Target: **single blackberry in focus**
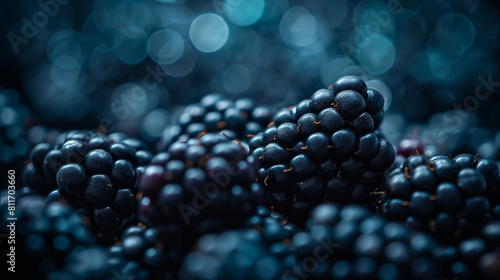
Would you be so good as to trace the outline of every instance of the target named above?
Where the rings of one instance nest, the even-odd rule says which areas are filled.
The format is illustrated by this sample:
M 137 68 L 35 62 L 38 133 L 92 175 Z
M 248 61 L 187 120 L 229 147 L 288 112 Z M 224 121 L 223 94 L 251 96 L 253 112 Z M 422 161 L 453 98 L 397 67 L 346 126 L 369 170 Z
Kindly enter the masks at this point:
M 304 100 L 294 107 L 282 109 L 275 114 L 273 123 L 264 131 L 251 139 L 249 143 L 252 153 L 258 160 L 260 167 L 258 174 L 259 183 L 267 188 L 266 204 L 289 218 L 298 225 L 303 224 L 307 218 L 308 212 L 313 206 L 323 201 L 369 203 L 370 194 L 382 182 L 384 171 L 392 165 L 396 154 L 392 146 L 376 129 L 382 120 L 384 100 L 381 94 L 373 89 L 367 89 L 365 82 L 358 77 L 348 76 L 340 79 L 328 89 L 322 89 L 313 94 L 310 100 Z
M 71 131 L 60 135 L 54 146 L 45 143 L 41 143 L 34 147 L 31 153 L 31 161 L 24 170 L 25 184 L 45 195 L 50 191 L 47 197 L 48 202 L 65 199 L 80 213 L 86 215 L 90 219 L 93 230 L 100 243 L 112 243 L 126 226 L 136 223 L 135 215 L 136 203 L 135 197 L 138 186 L 139 178 L 143 171 L 143 166 L 150 163 L 152 156 L 146 149 L 146 144 L 137 139 L 129 138 L 119 133 L 114 133 L 106 136 L 84 131 Z
M 400 167 L 394 169 L 388 173 L 384 188 L 385 192 L 379 199 L 379 212 L 388 219 L 403 221 L 410 227 L 430 232 L 442 241 L 451 242 L 474 236 L 482 225 L 492 220 L 491 207 L 499 188 L 499 174 L 498 167 L 495 162 L 485 159 L 478 159 L 475 155 L 463 154 L 455 157 L 437 156 L 431 158 L 421 155 L 410 156 Z
M 500 279 L 500 221 L 492 221 L 484 226 L 477 236 L 462 241 L 456 247 L 452 246 L 448 247 L 440 247 L 436 249 L 436 254 L 440 266 L 447 271 L 448 279 L 470 280 L 477 279 L 483 279 L 487 280 Z
M 179 141 L 172 144 L 166 152 L 159 153 L 145 169 L 140 186 L 138 212 L 139 218 L 144 224 L 157 226 L 166 225 L 177 226 L 184 234 L 185 245 L 191 243 L 202 234 L 223 229 L 233 228 L 244 224 L 246 218 L 253 214 L 257 205 L 263 203 L 263 188 L 254 180 L 257 168 L 255 160 L 249 153 L 247 145 L 237 140 L 232 140 L 222 133 L 209 133 L 204 135 L 199 139 L 191 139 L 185 142 Z
M 163 133 L 163 137 L 158 146 L 159 150 L 164 150 L 176 141 L 194 138 L 203 133 L 216 132 L 223 132 L 232 138 L 237 138 L 244 141 L 248 141 L 253 136 L 265 128 L 272 119 L 272 113 L 267 107 L 255 105 L 252 99 L 245 98 L 239 99 L 234 102 L 224 98 L 218 94 L 209 94 L 202 98 L 200 103 L 190 105 L 185 108 L 180 115 L 177 123 L 166 128 Z
M 15 216 L 12 216 L 10 211 L 6 211 L 8 203 L 7 199 L 3 199 L 6 193 L 2 193 L 2 201 L 0 204 L 2 208 L 2 220 L 9 221 L 6 219 L 14 217 L 18 219 L 11 223 L 5 222 L 2 226 L 2 231 L 9 232 L 11 228 L 6 227 L 14 222 L 15 239 L 15 243 L 9 242 L 11 245 L 16 247 L 15 254 L 15 260 L 17 260 L 15 267 L 16 275 L 35 277 L 37 279 L 44 279 L 46 275 L 52 272 L 63 268 L 65 264 L 65 259 L 71 251 L 77 248 L 89 246 L 95 244 L 96 242 L 89 227 L 89 223 L 79 215 L 66 203 L 58 202 L 47 204 L 43 196 L 31 194 L 16 195 Z
M 139 226 L 131 226 L 123 232 L 118 243 L 109 247 L 109 265 L 120 275 L 126 275 L 137 280 L 146 279 L 177 279 L 177 273 L 180 262 L 181 254 L 181 245 L 182 234 L 174 228 L 149 228 L 145 229 Z
M 342 207 L 338 205 L 326 203 L 318 206 L 312 211 L 308 224 L 308 233 L 297 234 L 292 241 L 292 250 L 303 251 L 302 255 L 304 260 L 299 268 L 294 270 L 293 278 L 287 279 L 437 279 L 441 273 L 434 256 L 434 249 L 437 244 L 433 237 L 425 233 L 416 232 L 406 227 L 402 223 L 389 221 L 382 217 L 374 217 L 372 213 L 362 206 L 353 204 Z M 314 255 L 318 261 L 310 262 Z M 307 256 L 311 256 L 308 260 Z
M 290 244 L 293 237 L 299 231 L 294 225 L 288 224 L 284 217 L 264 207 L 257 208 L 257 214 L 248 219 L 245 229 L 227 231 L 219 234 L 211 234 L 205 235 L 199 239 L 195 249 L 186 256 L 180 271 L 180 278 L 197 280 L 214 279 L 286 279 L 287 268 L 294 262 L 293 254 L 290 250 Z

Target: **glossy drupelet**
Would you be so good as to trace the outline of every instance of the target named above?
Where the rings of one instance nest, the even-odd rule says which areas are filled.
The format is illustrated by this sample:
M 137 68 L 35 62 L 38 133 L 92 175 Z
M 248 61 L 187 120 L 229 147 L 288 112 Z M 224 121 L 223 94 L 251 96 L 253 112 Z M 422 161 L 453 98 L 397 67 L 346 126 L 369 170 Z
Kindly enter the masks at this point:
M 388 172 L 383 194 L 379 198 L 379 212 L 387 218 L 406 222 L 407 226 L 432 233 L 441 241 L 453 243 L 476 235 L 481 226 L 493 219 L 497 218 L 495 212 L 497 208 L 499 187 L 499 169 L 495 162 L 485 159 L 478 159 L 476 155 L 463 154 L 455 157 L 437 156 L 429 158 L 422 155 L 415 155 L 410 157 L 401 165 Z
M 129 138 L 122 134 L 116 133 L 107 136 L 85 131 L 70 131 L 60 135 L 55 146 L 44 143 L 37 144 L 31 152 L 30 161 L 24 171 L 24 178 L 26 185 L 43 194 L 47 194 L 47 201 L 51 202 L 63 199 L 69 202 L 78 212 L 87 216 L 91 222 L 93 231 L 101 244 L 111 244 L 127 226 L 135 223 L 136 195 L 139 179 L 145 165 L 150 163 L 152 156 L 147 150 L 146 144 L 137 139 Z
M 207 232 L 218 231 L 241 226 L 249 216 L 253 214 L 256 206 L 263 203 L 263 188 L 254 180 L 257 168 L 255 160 L 249 153 L 247 145 L 237 140 L 230 139 L 227 135 L 220 133 L 210 133 L 204 135 L 199 139 L 191 139 L 186 142 L 178 141 L 171 145 L 167 151 L 157 154 L 150 165 L 146 167 L 142 177 L 139 192 L 140 201 L 138 207 L 139 220 L 146 225 L 177 227 L 182 234 L 183 240 L 178 241 L 187 246 L 198 237 Z
M 294 107 L 282 109 L 275 114 L 273 123 L 263 132 L 252 138 L 249 143 L 252 153 L 258 160 L 260 167 L 258 174 L 259 183 L 267 188 L 266 203 L 276 211 L 280 212 L 299 225 L 304 223 L 307 218 L 308 212 L 313 206 L 323 201 L 369 203 L 370 193 L 381 184 L 384 171 L 392 165 L 395 155 L 393 147 L 376 129 L 382 120 L 384 100 L 381 94 L 373 89 L 367 89 L 365 82 L 358 77 L 347 76 L 340 79 L 328 89 L 319 90 L 309 99 L 302 101 Z
M 198 137 L 200 134 L 214 132 L 223 132 L 232 138 L 237 138 L 243 141 L 247 141 L 253 136 L 265 128 L 272 119 L 272 113 L 269 108 L 262 106 L 257 106 L 252 99 L 245 98 L 239 99 L 233 102 L 225 98 L 218 94 L 209 94 L 201 99 L 200 103 L 190 105 L 183 109 L 176 123 L 168 127 L 164 130 L 162 140 L 158 143 L 158 147 L 161 151 L 167 148 L 176 141 L 181 140 L 185 140 Z

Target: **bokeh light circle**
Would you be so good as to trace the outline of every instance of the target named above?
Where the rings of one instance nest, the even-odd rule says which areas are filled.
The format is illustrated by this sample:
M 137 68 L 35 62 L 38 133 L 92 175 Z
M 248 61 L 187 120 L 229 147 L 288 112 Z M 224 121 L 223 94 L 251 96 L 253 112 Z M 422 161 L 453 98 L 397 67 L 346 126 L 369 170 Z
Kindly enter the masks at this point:
M 184 51 L 184 41 L 181 35 L 176 31 L 172 29 L 162 29 L 155 32 L 150 36 L 149 41 L 149 56 L 156 62 L 160 64 L 170 64 L 178 60 L 182 55 Z
M 252 24 L 258 21 L 262 17 L 265 7 L 265 0 L 225 0 L 223 5 L 224 13 L 227 19 L 232 23 L 236 25 L 243 26 L 247 26 Z
M 325 87 L 327 87 L 332 84 L 343 75 L 343 70 L 355 64 L 353 60 L 345 56 L 341 56 L 343 57 L 338 57 L 331 60 L 324 64 L 321 68 L 320 73 L 322 82 Z
M 436 28 L 436 37 L 442 49 L 451 54 L 460 55 L 470 47 L 475 40 L 476 32 L 473 24 L 468 18 L 463 15 L 453 13 L 449 13 L 442 17 L 439 21 Z
M 300 72 L 304 74 L 313 76 L 318 74 L 322 65 L 324 61 L 328 59 L 328 54 L 324 46 L 321 42 L 317 41 L 316 42 L 307 46 L 294 49 L 292 57 L 295 68 Z
M 112 48 L 106 45 L 97 45 L 92 51 L 89 55 L 88 61 L 89 67 L 95 79 L 100 81 L 104 81 L 108 80 L 112 78 L 118 74 L 116 70 L 119 64 L 116 56 Z
M 190 45 L 186 43 L 183 55 L 175 62 L 170 64 L 159 64 L 165 73 L 171 76 L 178 77 L 184 76 L 188 74 L 193 71 L 196 66 L 197 58 L 197 54 L 195 49 Z
M 239 64 L 235 64 L 226 68 L 222 76 L 222 84 L 225 90 L 230 93 L 235 94 L 240 94 L 246 91 L 250 86 L 252 82 L 252 76 L 250 70 L 246 66 Z
M 393 42 L 383 35 L 374 35 L 366 38 L 361 42 L 359 47 L 357 51 L 358 59 L 361 67 L 366 71 L 371 74 L 382 74 L 386 72 L 393 66 L 396 59 L 396 51 Z
M 80 76 L 80 66 L 77 61 L 73 56 L 67 55 L 62 55 L 55 60 L 51 66 L 50 71 L 50 75 L 54 84 L 60 87 L 66 87 L 74 85 L 78 80 Z
M 142 122 L 142 132 L 146 138 L 154 138 L 156 139 L 160 138 L 165 128 L 169 123 L 169 112 L 164 109 L 156 109 L 146 114 Z
M 289 45 L 295 47 L 305 46 L 311 44 L 317 40 L 317 28 L 316 18 L 306 9 L 302 7 L 292 7 L 284 14 L 279 25 L 280 34 L 284 42 Z
M 229 37 L 229 28 L 226 22 L 223 18 L 218 15 L 211 13 L 207 13 L 199 16 L 194 19 L 190 27 L 189 32 L 189 36 L 195 48 L 202 52 L 210 53 L 219 50 L 227 41 Z
M 144 60 L 148 53 L 148 37 L 145 32 L 141 29 L 137 27 L 133 26 L 128 26 L 120 29 L 114 37 L 113 43 L 113 47 L 118 58 L 123 62 L 127 64 L 137 64 Z
M 63 55 L 73 57 L 77 61 L 79 65 L 82 65 L 86 58 L 84 52 L 82 45 L 83 40 L 81 35 L 76 32 L 72 30 L 61 30 L 52 35 L 50 39 L 47 43 L 46 49 L 46 53 L 49 60 L 53 62 Z
M 135 119 L 143 115 L 146 111 L 148 103 L 148 95 L 145 89 L 141 86 L 137 84 L 133 83 L 125 83 L 118 86 L 113 92 L 111 96 L 110 108 L 112 113 L 117 117 L 122 120 L 127 119 Z

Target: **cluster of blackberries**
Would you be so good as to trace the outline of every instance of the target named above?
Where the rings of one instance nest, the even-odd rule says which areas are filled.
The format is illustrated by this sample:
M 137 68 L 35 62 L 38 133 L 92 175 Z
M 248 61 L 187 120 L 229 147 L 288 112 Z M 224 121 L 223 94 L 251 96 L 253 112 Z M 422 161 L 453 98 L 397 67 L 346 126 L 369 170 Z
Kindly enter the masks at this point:
M 354 76 L 348 76 L 340 79 L 328 89 L 322 89 L 313 94 L 311 98 L 301 102 L 296 106 L 280 110 L 275 114 L 273 123 L 264 131 L 251 139 L 249 145 L 261 168 L 258 175 L 259 182 L 267 188 L 266 203 L 275 210 L 288 216 L 300 225 L 305 221 L 308 212 L 314 205 L 324 201 L 368 203 L 370 194 L 376 187 L 383 176 L 383 172 L 392 165 L 395 155 L 392 145 L 376 130 L 383 117 L 384 97 L 374 89 L 368 89 L 364 81 Z
M 30 116 L 28 108 L 23 104 L 19 102 L 19 96 L 16 91 L 9 89 L 3 89 L 0 85 L 0 135 L 3 137 L 0 137 L 0 170 L 17 169 L 22 166 L 22 163 L 29 152 L 30 146 L 31 143 L 26 138 L 27 131 L 26 127 Z M 6 187 L 6 183 L 4 179 L 0 184 L 2 188 Z
M 328 264 L 323 276 L 313 278 L 316 279 L 353 279 L 437 279 L 442 273 L 440 269 L 436 264 L 436 258 L 434 252 L 437 242 L 431 235 L 414 231 L 406 227 L 402 223 L 389 221 L 380 216 L 374 217 L 372 213 L 360 205 L 351 205 L 340 207 L 334 204 L 323 204 L 314 209 L 308 222 L 309 235 L 322 244 L 327 244 L 321 252 L 316 254 L 318 259 Z M 315 247 L 309 247 L 309 251 Z
M 256 162 L 249 152 L 248 146 L 244 143 L 237 140 L 233 140 L 223 133 L 206 133 L 198 139 L 192 139 L 185 141 L 178 141 L 168 147 L 167 151 L 159 153 L 154 157 L 150 166 L 146 167 L 141 180 L 139 191 L 140 200 L 138 208 L 139 219 L 146 225 L 176 225 L 183 231 L 185 240 L 192 240 L 203 233 L 225 229 L 243 224 L 246 218 L 252 214 L 256 206 L 262 203 L 264 191 L 255 181 L 257 169 Z
M 15 267 L 16 275 L 27 276 L 44 279 L 46 275 L 63 268 L 67 256 L 75 249 L 96 244 L 95 238 L 89 228 L 88 222 L 77 213 L 68 204 L 61 202 L 46 204 L 44 196 L 27 193 L 20 190 L 15 196 L 15 209 L 7 211 L 9 205 L 6 192 L 2 192 L 2 199 L 0 203 L 2 220 L 11 222 L 2 224 L 2 231 L 9 232 L 15 232 L 14 238 L 8 242 L 15 248 L 14 256 L 17 261 Z M 11 225 L 14 228 L 6 228 Z
M 136 192 L 140 175 L 144 166 L 150 163 L 152 156 L 147 150 L 145 143 L 140 140 L 125 137 L 125 135 L 117 133 L 105 136 L 85 131 L 70 131 L 59 136 L 55 145 L 41 143 L 34 147 L 30 156 L 30 163 L 25 167 L 24 178 L 27 185 L 43 194 L 48 194 L 47 199 L 50 202 L 64 199 L 80 212 L 89 218 L 93 229 L 100 243 L 110 243 L 114 241 L 119 233 L 129 225 L 135 223 Z
M 25 187 L 17 190 L 19 231 L 28 259 L 40 263 L 36 276 L 52 279 L 221 279 L 455 279 L 500 279 L 500 221 L 500 176 L 498 163 L 468 153 L 452 157 L 436 155 L 437 150 L 415 138 L 408 138 L 397 145 L 397 152 L 378 129 L 384 114 L 384 97 L 374 89 L 368 89 L 364 81 L 354 75 L 340 79 L 327 89 L 322 89 L 297 105 L 277 111 L 273 116 L 268 108 L 256 106 L 247 98 L 231 102 L 215 94 L 206 95 L 200 103 L 186 107 L 175 124 L 166 129 L 156 154 L 152 156 L 144 142 L 118 133 L 103 135 L 85 131 L 72 131 L 62 134 L 52 143 L 41 143 L 34 147 L 24 170 Z M 0 203 L 4 219 L 8 203 L 3 193 Z
M 247 141 L 256 134 L 268 125 L 272 118 L 272 114 L 269 108 L 262 106 L 256 106 L 252 100 L 244 98 L 234 102 L 224 98 L 218 94 L 209 94 L 202 98 L 200 103 L 187 106 L 182 112 L 178 118 L 178 122 L 168 127 L 164 130 L 162 139 L 159 143 L 159 148 L 163 149 L 167 148 L 176 141 L 199 137 L 200 134 L 212 132 L 223 132 L 231 138 Z
M 500 221 L 495 221 L 489 223 L 482 228 L 480 235 L 463 241 L 458 245 L 457 260 L 451 267 L 451 271 L 452 275 L 456 275 L 461 279 L 477 279 L 478 276 L 484 279 L 500 279 Z
M 157 279 L 176 279 L 176 272 L 178 268 L 182 254 L 182 234 L 173 227 L 157 227 L 145 228 L 138 226 L 130 226 L 121 235 L 120 242 L 109 247 L 109 263 L 113 270 L 120 275 L 126 275 L 138 280 Z
M 227 231 L 218 234 L 214 233 L 203 236 L 198 240 L 196 249 L 187 255 L 183 262 L 180 272 L 181 279 L 203 280 L 212 279 L 257 279 L 261 280 L 268 279 L 282 279 L 290 263 L 294 263 L 293 256 L 290 252 L 290 244 L 293 237 L 299 230 L 291 224 L 288 224 L 284 217 L 275 213 L 271 214 L 267 208 L 260 207 L 255 215 L 248 220 L 244 229 Z
M 497 204 L 500 187 L 499 173 L 497 164 L 491 160 L 481 159 L 469 154 L 463 154 L 455 157 L 437 156 L 429 158 L 423 155 L 415 155 L 410 157 L 400 166 L 395 168 L 388 173 L 384 189 L 379 200 L 379 212 L 384 216 L 393 220 L 405 221 L 408 226 L 432 233 L 443 241 L 451 241 L 476 235 L 481 226 L 492 220 L 491 207 Z
M 485 225 L 477 235 L 462 241 L 453 246 L 441 246 L 435 249 L 435 255 L 439 265 L 442 269 L 446 279 L 465 279 L 469 280 L 476 279 L 483 279 L 487 280 L 500 279 L 500 221 L 494 221 Z
M 381 217 L 375 217 L 365 208 L 359 205 L 342 206 L 333 204 L 321 204 L 312 210 L 307 230 L 301 230 L 290 224 L 279 214 L 270 214 L 260 209 L 259 214 L 249 219 L 246 229 L 207 235 L 199 239 L 196 250 L 185 258 L 180 274 L 183 279 L 363 279 L 438 279 L 443 273 L 437 263 L 438 259 L 435 255 L 436 241 L 428 234 L 416 232 L 407 228 L 401 223 L 388 221 Z

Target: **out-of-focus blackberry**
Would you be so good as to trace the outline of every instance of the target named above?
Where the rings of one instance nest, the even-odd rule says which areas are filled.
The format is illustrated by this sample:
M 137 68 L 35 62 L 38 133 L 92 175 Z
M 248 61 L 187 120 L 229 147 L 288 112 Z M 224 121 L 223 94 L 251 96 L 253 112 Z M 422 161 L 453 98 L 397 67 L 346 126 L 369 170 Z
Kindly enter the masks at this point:
M 437 246 L 437 242 L 428 234 L 413 231 L 401 223 L 389 221 L 380 216 L 376 217 L 361 205 L 348 205 L 343 207 L 333 204 L 323 204 L 318 206 L 312 211 L 308 224 L 308 233 L 297 233 L 292 240 L 291 245 L 297 260 L 303 260 L 291 267 L 291 273 L 287 279 L 437 279 L 441 272 L 436 263 L 433 250 Z
M 498 179 L 499 173 L 497 164 L 491 160 L 479 159 L 475 155 L 463 154 L 455 157 L 437 156 L 431 158 L 421 155 L 415 155 L 408 158 L 403 165 L 393 170 L 388 174 L 385 185 L 385 193 L 380 198 L 379 212 L 386 217 L 393 220 L 405 221 L 408 226 L 430 232 L 442 241 L 453 242 L 458 239 L 468 238 L 474 235 L 482 225 L 493 219 L 490 213 L 492 203 L 488 199 L 494 200 L 499 188 Z
M 259 183 L 267 187 L 266 203 L 275 210 L 286 215 L 295 223 L 302 224 L 307 219 L 308 211 L 315 205 L 324 201 L 368 203 L 371 192 L 381 183 L 384 171 L 392 165 L 395 155 L 392 145 L 375 129 L 382 121 L 384 100 L 381 94 L 373 89 L 367 89 L 365 82 L 358 77 L 347 76 L 340 79 L 328 89 L 319 90 L 309 99 L 304 100 L 294 107 L 282 109 L 275 114 L 273 123 L 267 129 L 250 140 L 249 145 L 261 168 L 258 173 Z
M 120 275 L 126 275 L 137 280 L 145 279 L 177 279 L 177 273 L 182 255 L 182 249 L 181 245 L 182 233 L 174 228 L 162 227 L 156 228 L 154 227 L 145 229 L 138 226 L 131 226 L 124 231 L 118 243 L 109 247 L 109 253 L 110 257 L 109 262 L 111 267 Z
M 263 279 L 280 279 L 286 267 L 283 261 L 269 252 L 268 248 L 264 243 L 258 232 L 254 230 L 249 229 L 247 230 L 237 230 L 229 231 L 218 234 L 211 234 L 203 236 L 198 242 L 197 249 L 186 256 L 181 269 L 180 274 L 181 279 L 203 280 L 214 279 L 240 279 L 244 280 Z
M 109 261 L 111 256 L 107 248 L 101 246 L 93 245 L 92 246 L 78 247 L 71 251 L 66 258 L 64 267 L 47 275 L 46 280 L 64 280 L 68 279 L 77 280 L 104 280 L 133 279 L 130 275 L 124 274 L 120 274 L 120 271 L 115 270 Z
M 139 219 L 145 224 L 158 226 L 163 225 L 175 225 L 185 231 L 183 237 L 188 243 L 206 232 L 222 230 L 243 225 L 247 217 L 254 213 L 256 205 L 263 203 L 263 188 L 255 181 L 257 168 L 255 160 L 249 153 L 248 146 L 242 142 L 230 139 L 227 135 L 220 133 L 211 133 L 203 135 L 200 139 L 191 139 L 187 141 L 178 141 L 171 145 L 166 152 L 160 153 L 152 160 L 152 164 L 146 167 L 141 180 L 139 197 L 142 197 L 138 206 Z
M 293 225 L 288 223 L 284 217 L 263 207 L 259 207 L 256 215 L 252 216 L 247 222 L 245 229 L 228 231 L 218 234 L 209 234 L 202 237 L 198 240 L 195 250 L 188 254 L 182 264 L 179 278 L 196 280 L 217 279 L 284 279 L 287 268 L 294 263 L 294 256 L 290 249 L 291 240 L 299 230 Z
M 79 212 L 89 217 L 94 232 L 101 243 L 111 243 L 126 226 L 135 223 L 136 193 L 138 182 L 144 166 L 150 163 L 152 156 L 146 149 L 146 145 L 140 140 L 129 138 L 122 134 L 116 133 L 106 136 L 84 131 L 71 131 L 60 135 L 54 146 L 45 143 L 41 143 L 34 147 L 31 153 L 30 162 L 24 170 L 25 184 L 43 194 L 49 193 L 46 199 L 50 202 L 65 199 Z
M 0 119 L 0 142 L 0 170 L 5 171 L 10 169 L 19 170 L 22 168 L 22 164 L 27 157 L 29 152 L 30 144 L 26 136 L 26 131 L 30 116 L 29 110 L 26 106 L 19 102 L 19 96 L 16 91 L 8 89 L 4 89 L 0 87 L 0 110 L 1 114 Z M 5 189 L 6 185 L 6 180 L 3 180 L 0 184 L 1 189 Z
M 487 280 L 500 279 L 500 221 L 492 221 L 484 226 L 477 236 L 461 241 L 456 247 L 452 246 L 448 247 L 441 247 L 436 249 L 436 254 L 439 264 L 446 270 L 448 279 L 458 279 L 462 280 L 483 279 Z
M 417 126 L 413 128 L 411 135 L 406 136 L 398 142 L 396 149 L 396 155 L 404 158 L 405 159 L 413 155 L 425 155 L 434 150 L 433 147 L 429 147 L 429 141 L 421 139 L 419 135 L 421 129 L 424 129 Z M 434 157 L 434 154 L 429 155 Z
M 30 149 L 40 142 L 44 142 L 53 143 L 58 134 L 56 130 L 50 129 L 40 125 L 36 125 L 35 117 L 32 114 L 27 106 L 21 102 L 19 93 L 11 89 L 2 89 L 0 85 L 0 135 L 3 135 L 0 138 L 0 170 L 4 171 L 13 170 L 19 173 L 15 176 L 20 177 L 20 172 L 24 167 L 25 162 L 29 156 Z M 0 189 L 7 189 L 7 180 L 0 180 Z
M 2 224 L 2 231 L 9 232 L 13 230 L 15 234 L 13 239 L 5 242 L 15 247 L 14 255 L 16 275 L 29 276 L 39 279 L 44 279 L 47 274 L 60 269 L 65 266 L 65 260 L 69 253 L 76 248 L 89 246 L 95 244 L 96 242 L 90 230 L 88 221 L 79 215 L 67 203 L 57 202 L 47 205 L 44 196 L 29 194 L 24 195 L 16 195 L 15 216 L 11 215 L 11 211 L 2 211 L 2 221 L 9 221 Z M 7 209 L 8 202 L 2 198 L 1 207 Z M 7 218 L 18 218 L 14 221 Z M 13 228 L 7 227 L 13 225 Z
M 159 143 L 158 147 L 161 151 L 168 147 L 174 142 L 180 140 L 186 140 L 190 138 L 196 138 L 200 133 L 217 132 L 223 132 L 232 138 L 237 138 L 244 141 L 248 141 L 251 137 L 259 132 L 269 124 L 272 119 L 272 113 L 267 107 L 255 105 L 253 100 L 245 98 L 239 99 L 234 102 L 224 98 L 218 94 L 209 94 L 202 98 L 200 103 L 187 106 L 180 115 L 177 123 L 166 128 L 163 134 L 163 138 Z

